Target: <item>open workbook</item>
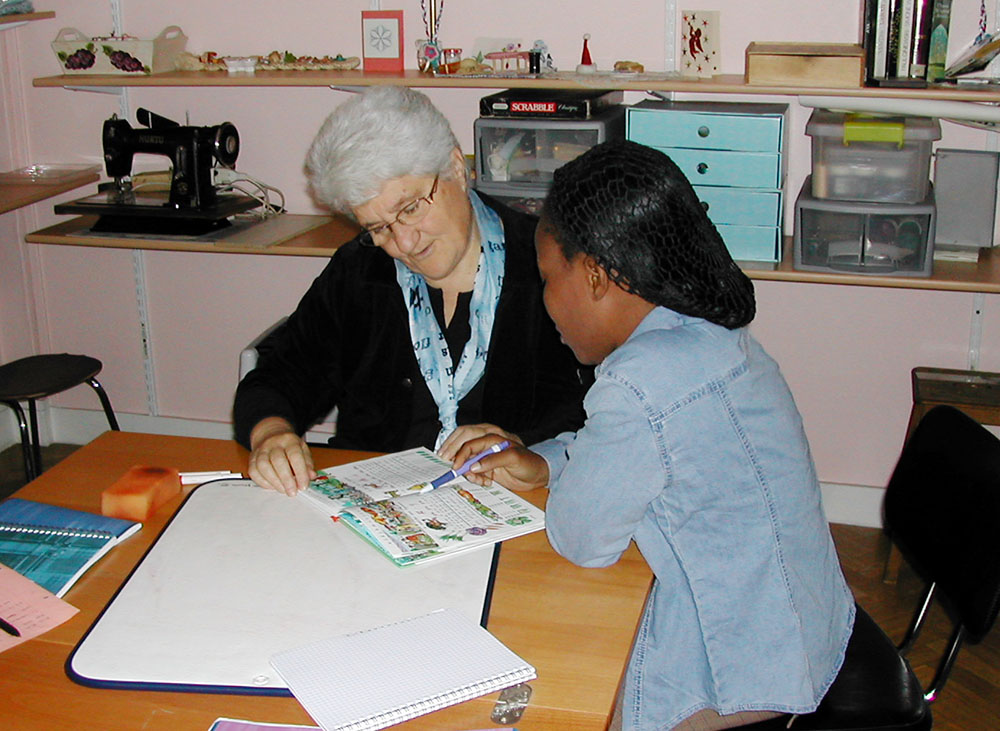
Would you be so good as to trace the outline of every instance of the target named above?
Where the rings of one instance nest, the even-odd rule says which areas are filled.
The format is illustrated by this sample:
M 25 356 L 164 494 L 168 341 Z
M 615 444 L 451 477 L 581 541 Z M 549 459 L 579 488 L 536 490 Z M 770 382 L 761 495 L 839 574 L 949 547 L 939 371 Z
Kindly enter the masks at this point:
M 421 488 L 453 467 L 425 447 L 408 450 L 322 470 L 319 475 L 302 494 L 327 515 L 348 525 L 399 566 L 425 561 L 544 529 L 544 512 L 498 483 L 484 488 L 461 478 L 428 492 Z

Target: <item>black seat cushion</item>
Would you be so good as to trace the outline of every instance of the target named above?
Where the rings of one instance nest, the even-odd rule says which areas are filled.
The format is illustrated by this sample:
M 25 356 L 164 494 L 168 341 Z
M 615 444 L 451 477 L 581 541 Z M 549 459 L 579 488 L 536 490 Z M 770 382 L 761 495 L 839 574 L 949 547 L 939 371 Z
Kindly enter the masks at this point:
M 865 611 L 858 605 L 853 633 L 848 645 L 843 667 L 815 713 L 795 717 L 790 728 L 802 731 L 841 730 L 916 731 L 931 728 L 931 714 L 920 684 L 906 660 L 901 657 L 893 643 Z M 773 731 L 790 727 L 788 715 L 742 727 L 759 731 Z
M 0 401 L 19 401 L 43 398 L 69 389 L 85 382 L 97 375 L 102 369 L 101 361 L 88 356 L 63 353 L 30 356 L 13 361 L 0 366 Z

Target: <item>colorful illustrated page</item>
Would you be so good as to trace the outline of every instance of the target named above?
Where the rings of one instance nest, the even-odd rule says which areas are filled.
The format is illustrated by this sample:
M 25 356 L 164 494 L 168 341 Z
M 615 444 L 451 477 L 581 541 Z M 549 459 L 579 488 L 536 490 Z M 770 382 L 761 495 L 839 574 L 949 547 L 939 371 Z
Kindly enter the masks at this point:
M 383 456 L 322 470 L 318 478 L 311 483 L 305 494 L 314 501 L 328 508 L 330 515 L 335 515 L 345 508 L 358 504 L 394 498 L 418 492 L 422 486 L 451 469 L 451 464 L 441 459 L 427 448 L 416 448 L 403 452 Z
M 366 533 L 396 558 L 438 553 L 443 550 L 462 548 L 494 542 L 496 533 L 519 533 L 521 528 L 541 520 L 540 511 L 501 487 L 486 488 L 462 480 L 423 494 L 414 494 L 376 504 L 358 505 L 345 511 Z

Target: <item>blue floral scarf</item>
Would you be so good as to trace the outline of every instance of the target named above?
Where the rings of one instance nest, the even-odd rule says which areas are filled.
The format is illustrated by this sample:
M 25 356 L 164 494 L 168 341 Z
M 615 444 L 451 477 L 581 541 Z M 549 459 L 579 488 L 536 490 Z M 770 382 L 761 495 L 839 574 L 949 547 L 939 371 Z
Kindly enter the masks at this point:
M 481 254 L 470 305 L 470 337 L 464 348 L 457 367 L 453 366 L 447 343 L 431 307 L 425 278 L 409 269 L 400 260 L 395 260 L 397 278 L 408 312 L 413 347 L 422 374 L 437 406 L 442 427 L 435 444 L 436 449 L 457 426 L 458 404 L 480 379 L 484 373 L 497 306 L 502 288 L 505 265 L 505 242 L 502 224 L 498 214 L 487 206 L 470 189 L 469 196 L 481 240 Z

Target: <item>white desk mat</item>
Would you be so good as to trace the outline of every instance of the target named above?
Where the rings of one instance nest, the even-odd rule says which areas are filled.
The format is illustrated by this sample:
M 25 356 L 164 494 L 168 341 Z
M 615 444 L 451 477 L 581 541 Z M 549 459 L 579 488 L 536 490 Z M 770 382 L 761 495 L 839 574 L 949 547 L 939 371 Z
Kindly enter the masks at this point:
M 66 672 L 78 683 L 101 687 L 288 695 L 287 687 L 268 663 L 272 654 L 311 642 L 420 615 L 439 608 L 454 607 L 479 623 L 486 617 L 492 580 L 493 546 L 419 566 L 398 568 L 346 526 L 336 524 L 307 502 L 262 489 L 245 480 L 219 480 L 196 488 L 67 660 Z

